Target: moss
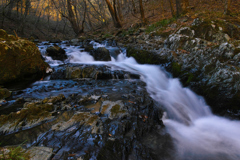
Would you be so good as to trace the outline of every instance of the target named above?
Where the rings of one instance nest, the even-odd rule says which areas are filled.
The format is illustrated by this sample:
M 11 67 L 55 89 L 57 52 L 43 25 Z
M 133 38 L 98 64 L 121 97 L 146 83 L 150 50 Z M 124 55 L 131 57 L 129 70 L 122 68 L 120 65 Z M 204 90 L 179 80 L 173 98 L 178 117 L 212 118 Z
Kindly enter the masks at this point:
M 188 72 L 187 77 L 188 77 L 186 82 L 185 85 L 191 84 L 189 83 L 196 80 L 196 79 L 194 75 L 195 74 L 189 73 Z
M 46 68 L 49 67 L 41 58 L 41 54 L 37 46 L 33 43 L 29 41 L 22 39 L 17 39 L 17 41 L 15 36 L 9 36 L 7 37 L 3 36 L 1 37 L 5 37 L 4 41 L 0 41 L 0 84 L 8 83 L 17 81 L 21 81 L 32 80 L 37 78 L 41 78 L 45 73 Z M 0 34 L 1 34 L 5 35 L 3 31 Z
M 4 148 L 0 148 L 0 159 L 3 160 L 1 159 L 5 160 L 3 159 L 16 160 L 26 160 L 30 159 L 30 154 L 25 152 L 25 149 L 22 148 L 20 144 L 19 146 L 15 147 L 17 146 L 11 146 Z
M 8 37 L 8 35 L 6 31 L 2 29 L 0 29 L 0 38 L 7 39 Z
M 101 37 L 104 38 L 108 38 L 112 37 L 112 35 L 108 33 L 106 33 L 106 34 Z
M 6 98 L 11 96 L 11 92 L 5 88 L 0 88 L 0 99 Z
M 121 106 L 118 104 L 117 104 L 113 106 L 110 111 L 111 111 L 111 113 L 115 115 L 119 113 L 125 113 L 126 111 L 125 110 L 121 110 Z
M 145 32 L 148 33 L 149 33 L 156 30 L 156 29 L 160 27 L 164 27 L 177 19 L 173 18 L 170 18 L 172 19 L 164 19 L 160 21 L 155 23 L 148 26 Z
M 1 116 L 0 119 L 0 124 L 3 124 L 9 121 L 12 122 L 16 123 L 14 124 L 16 125 L 20 122 L 24 120 L 29 121 L 37 120 L 47 118 L 45 117 L 51 116 L 51 113 L 49 112 L 53 111 L 54 108 L 52 104 L 40 104 L 30 103 L 26 105 L 21 111 L 17 112 L 13 112 L 8 115 Z
M 206 39 L 204 40 L 211 41 L 215 39 L 212 35 L 218 32 L 218 31 L 217 27 L 213 28 L 212 25 L 212 24 L 211 20 L 204 20 L 201 24 L 194 26 L 189 27 L 196 32 L 195 33 L 194 37 L 199 38 Z
M 88 125 L 92 125 L 94 121 L 95 122 L 99 117 L 97 115 L 93 115 L 88 112 L 84 112 L 74 115 L 74 116 L 73 118 L 75 122 L 84 122 Z
M 91 125 L 97 120 L 98 120 L 99 117 L 96 115 L 92 115 L 87 121 L 86 123 L 89 125 Z
M 178 76 L 182 73 L 181 69 L 181 65 L 179 63 L 175 62 L 173 62 L 172 65 L 172 72 L 174 76 Z
M 101 113 L 102 114 L 104 114 L 107 109 L 108 109 L 109 105 L 110 104 L 102 106 Z

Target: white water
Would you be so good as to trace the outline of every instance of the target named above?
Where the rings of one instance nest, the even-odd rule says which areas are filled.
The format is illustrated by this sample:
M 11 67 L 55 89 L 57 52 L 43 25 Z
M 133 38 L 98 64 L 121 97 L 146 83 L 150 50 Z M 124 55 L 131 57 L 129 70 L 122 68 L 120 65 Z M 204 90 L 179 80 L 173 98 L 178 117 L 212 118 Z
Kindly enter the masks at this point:
M 177 153 L 176 159 L 189 160 L 209 160 L 216 159 L 227 160 L 225 159 L 235 160 L 240 159 L 240 121 L 232 121 L 225 118 L 216 116 L 212 114 L 210 108 L 206 104 L 203 98 L 198 96 L 189 89 L 182 87 L 178 79 L 168 78 L 164 72 L 157 66 L 151 65 L 141 65 L 136 62 L 134 58 L 127 58 L 123 53 L 119 55 L 116 60 L 113 57 L 111 62 L 99 62 L 93 61 L 93 58 L 85 52 L 77 51 L 74 47 L 67 50 L 68 55 L 70 57 L 70 62 L 75 63 L 80 63 L 103 64 L 111 66 L 114 69 L 119 69 L 124 70 L 141 75 L 141 79 L 147 84 L 147 90 L 154 100 L 159 103 L 159 107 L 163 107 L 166 111 L 167 115 L 163 120 L 167 130 L 171 135 L 175 143 L 178 154 Z M 94 47 L 100 47 L 98 45 L 94 42 Z M 101 45 L 102 48 L 105 45 Z

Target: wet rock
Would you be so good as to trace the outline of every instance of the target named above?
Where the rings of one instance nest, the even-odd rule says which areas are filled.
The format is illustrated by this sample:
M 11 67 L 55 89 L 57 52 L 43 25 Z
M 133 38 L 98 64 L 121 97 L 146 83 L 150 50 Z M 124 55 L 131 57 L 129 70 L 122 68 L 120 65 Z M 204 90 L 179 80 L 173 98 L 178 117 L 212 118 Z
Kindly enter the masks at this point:
M 7 134 L 0 134 L 0 141 L 4 139 L 11 139 L 3 144 L 18 144 L 27 139 L 27 145 L 33 154 L 40 159 L 51 156 L 54 159 L 93 159 L 97 157 L 97 159 L 105 158 L 110 159 L 117 157 L 124 159 L 131 157 L 131 159 L 154 159 L 160 155 L 156 151 L 161 146 L 165 146 L 164 149 L 168 150 L 172 150 L 171 143 L 171 138 L 167 139 L 165 133 L 157 136 L 160 140 L 158 142 L 159 146 L 154 146 L 149 144 L 149 134 L 154 134 L 153 131 L 159 131 L 163 129 L 161 120 L 162 112 L 154 103 L 152 99 L 148 94 L 145 88 L 145 84 L 139 80 L 116 80 L 112 81 L 100 80 L 88 80 L 84 81 L 76 81 L 73 87 L 77 92 L 66 97 L 62 95 L 54 97 L 47 97 L 43 100 L 33 99 L 24 104 L 24 108 L 19 112 L 8 115 L 8 122 L 19 119 L 18 115 L 24 116 L 21 121 L 22 126 L 29 126 L 19 129 L 15 126 L 18 131 Z M 30 115 L 35 123 L 35 125 L 30 125 Z M 50 114 L 52 118 L 45 121 L 43 117 L 47 118 Z M 23 115 L 25 109 L 29 114 Z M 164 150 L 160 148 L 159 152 L 164 153 Z M 168 157 L 163 154 L 160 156 L 164 158 Z M 122 98 L 122 94 L 129 98 Z M 39 107 L 41 110 L 34 110 Z M 2 118 L 0 122 L 4 122 Z M 66 109 L 62 110 L 63 106 Z
M 134 57 L 137 61 L 138 63 L 145 64 L 143 63 L 152 64 L 157 64 L 164 63 L 168 60 L 164 59 L 163 60 L 160 56 L 155 53 L 148 51 L 144 50 L 136 49 L 132 47 L 128 47 L 127 50 L 127 56 L 132 57 Z
M 53 39 L 48 42 L 50 43 L 59 43 L 63 42 L 59 39 Z
M 0 30 L 0 39 L 1 37 L 0 46 L 0 53 L 1 51 L 0 60 L 1 58 L 0 67 L 0 84 L 15 82 L 28 81 L 30 81 L 42 78 L 44 76 L 46 69 L 49 65 L 42 60 L 40 51 L 34 43 L 27 40 L 21 39 L 14 36 L 8 36 L 8 35 L 4 30 Z
M 53 72 L 51 76 L 51 79 L 76 79 L 83 78 L 100 79 L 125 79 L 123 78 L 130 79 L 138 79 L 139 77 L 139 75 L 132 74 L 128 72 L 120 71 L 112 71 L 110 68 L 110 67 L 102 65 L 66 65 L 68 66 L 64 66 L 60 67 Z
M 43 147 L 37 146 L 39 147 L 32 147 L 28 149 L 27 148 L 26 154 L 28 154 L 30 158 L 30 160 L 49 160 L 51 157 L 53 153 L 53 149 L 48 147 Z
M 8 89 L 4 88 L 0 88 L 0 99 L 2 99 L 7 98 L 11 96 L 11 93 Z
M 104 115 L 106 115 L 109 119 L 118 118 L 122 118 L 128 116 L 128 112 L 127 109 L 124 108 L 124 105 L 122 101 L 110 102 L 112 101 L 104 101 L 102 104 L 101 108 L 100 106 L 100 110 L 99 112 Z
M 0 133 L 4 133 L 5 134 L 13 132 L 23 128 L 30 128 L 34 126 L 39 124 L 44 121 L 49 120 L 53 118 L 51 113 L 50 112 L 54 110 L 54 108 L 53 104 L 50 103 L 42 104 L 38 102 L 33 102 L 31 103 L 27 102 L 23 105 L 25 106 L 19 111 L 10 113 L 9 115 L 1 115 L 0 118 L 1 122 L 0 123 Z
M 110 54 L 108 49 L 107 51 L 107 49 L 103 47 L 98 47 L 100 48 L 95 49 L 90 53 L 94 58 L 96 61 L 111 61 L 111 59 Z
M 72 39 L 71 41 L 70 39 L 70 44 L 75 46 L 80 45 L 80 40 L 78 39 Z
M 55 46 L 48 47 L 46 51 L 48 56 L 50 56 L 53 58 L 51 59 L 58 60 L 65 61 L 63 60 L 67 59 L 67 56 L 65 50 L 58 46 L 54 45 Z

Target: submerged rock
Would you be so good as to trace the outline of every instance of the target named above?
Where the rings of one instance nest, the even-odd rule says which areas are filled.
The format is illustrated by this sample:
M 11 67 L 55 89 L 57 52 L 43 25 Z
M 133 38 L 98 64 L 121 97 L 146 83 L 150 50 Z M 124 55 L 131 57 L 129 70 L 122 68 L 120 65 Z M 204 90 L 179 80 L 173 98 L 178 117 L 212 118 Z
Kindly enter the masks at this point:
M 46 71 L 46 67 L 50 66 L 41 59 L 41 54 L 37 46 L 32 42 L 10 35 L 7 34 L 4 30 L 0 30 L 0 80 L 0 84 L 2 84 L 20 81 L 31 81 L 39 78 L 39 79 L 45 75 Z

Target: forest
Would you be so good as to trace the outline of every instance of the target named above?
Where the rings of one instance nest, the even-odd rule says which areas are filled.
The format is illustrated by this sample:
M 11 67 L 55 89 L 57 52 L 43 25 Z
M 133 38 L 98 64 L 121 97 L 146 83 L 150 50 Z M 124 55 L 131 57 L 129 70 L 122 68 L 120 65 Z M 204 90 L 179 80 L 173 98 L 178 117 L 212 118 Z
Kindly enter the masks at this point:
M 163 0 L 102 0 L 23 0 L 2 0 L 0 7 L 0 18 L 1 28 L 4 29 L 10 33 L 19 35 L 28 38 L 32 37 L 38 39 L 52 39 L 54 38 L 67 39 L 78 36 L 81 34 L 91 34 L 100 32 L 104 32 L 104 34 L 112 34 L 116 29 L 115 28 L 126 30 L 130 27 L 140 22 L 144 26 L 166 19 L 170 19 L 172 17 L 178 17 L 184 14 L 191 15 L 200 12 L 219 17 L 226 15 L 230 15 L 234 17 L 239 17 L 239 8 L 240 2 L 237 0 Z

